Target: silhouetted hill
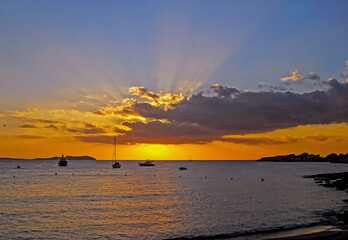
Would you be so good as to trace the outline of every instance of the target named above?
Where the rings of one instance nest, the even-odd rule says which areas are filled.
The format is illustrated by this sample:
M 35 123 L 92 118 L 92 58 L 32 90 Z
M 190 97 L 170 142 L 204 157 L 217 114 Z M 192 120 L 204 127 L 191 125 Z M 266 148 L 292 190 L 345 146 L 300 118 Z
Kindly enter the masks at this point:
M 327 157 L 321 157 L 318 153 L 318 155 L 303 153 L 299 155 L 291 154 L 287 155 L 283 155 L 268 157 L 264 157 L 258 160 L 258 161 L 279 162 L 324 162 L 343 163 L 348 163 L 348 154 L 338 154 L 332 153 L 326 156 Z
M 0 158 L 0 160 L 58 160 L 61 158 L 59 157 L 50 157 L 48 158 L 39 158 L 31 159 L 15 158 Z M 67 160 L 96 160 L 96 159 L 90 156 L 66 156 Z

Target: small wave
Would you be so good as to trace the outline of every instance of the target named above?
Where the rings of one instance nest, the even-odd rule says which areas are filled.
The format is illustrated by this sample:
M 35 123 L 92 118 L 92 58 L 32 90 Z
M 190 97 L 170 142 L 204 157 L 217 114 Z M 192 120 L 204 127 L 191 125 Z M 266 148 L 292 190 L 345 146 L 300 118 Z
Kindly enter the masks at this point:
M 163 240 L 203 240 L 224 239 L 228 239 L 233 238 L 244 237 L 269 234 L 274 233 L 278 233 L 278 232 L 295 230 L 296 229 L 307 228 L 321 225 L 320 221 L 315 223 L 308 224 L 302 225 L 304 224 L 298 225 L 293 225 L 281 227 L 274 228 L 260 229 L 248 231 L 229 233 L 227 233 L 212 235 L 188 236 L 179 237 L 175 238 L 169 238 Z

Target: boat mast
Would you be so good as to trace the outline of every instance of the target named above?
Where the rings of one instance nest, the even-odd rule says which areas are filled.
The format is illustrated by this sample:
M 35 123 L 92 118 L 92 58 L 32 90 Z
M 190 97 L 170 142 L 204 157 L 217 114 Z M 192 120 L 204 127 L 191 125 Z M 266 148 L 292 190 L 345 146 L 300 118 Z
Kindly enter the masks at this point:
M 116 134 L 114 137 L 114 144 L 113 155 L 113 159 L 116 163 Z

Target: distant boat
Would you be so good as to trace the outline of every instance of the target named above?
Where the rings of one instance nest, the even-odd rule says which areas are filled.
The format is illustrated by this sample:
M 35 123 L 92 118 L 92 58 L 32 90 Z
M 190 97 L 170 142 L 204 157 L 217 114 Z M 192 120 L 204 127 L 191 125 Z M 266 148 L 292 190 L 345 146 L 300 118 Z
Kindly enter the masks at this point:
M 179 170 L 187 170 L 187 167 L 180 167 Z
M 59 166 L 67 166 L 68 162 L 66 158 L 65 158 L 63 154 L 58 163 Z
M 120 168 L 121 166 L 121 165 L 118 161 L 117 163 L 116 156 L 116 136 L 114 136 L 114 146 L 113 155 L 113 159 L 112 159 L 114 162 L 112 165 L 113 168 Z
M 141 163 L 138 164 L 141 166 L 155 166 L 154 162 L 153 164 L 151 160 L 146 160 L 145 162 Z

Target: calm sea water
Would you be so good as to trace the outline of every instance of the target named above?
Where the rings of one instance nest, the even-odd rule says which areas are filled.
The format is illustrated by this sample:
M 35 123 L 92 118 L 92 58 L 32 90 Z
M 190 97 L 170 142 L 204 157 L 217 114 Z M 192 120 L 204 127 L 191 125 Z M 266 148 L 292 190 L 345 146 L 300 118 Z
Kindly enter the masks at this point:
M 142 239 L 159 239 L 237 233 L 310 224 L 321 220 L 320 212 L 342 207 L 346 193 L 319 186 L 311 179 L 302 178 L 303 175 L 330 172 L 348 171 L 348 165 L 324 163 L 272 163 L 249 161 L 156 161 L 156 167 L 139 167 L 137 161 L 122 161 L 122 169 L 111 169 L 111 161 L 69 161 L 68 167 L 57 167 L 57 161 L 12 160 L 0 162 L 0 238 L 5 239 Z M 178 171 L 181 165 L 188 167 L 188 171 Z

